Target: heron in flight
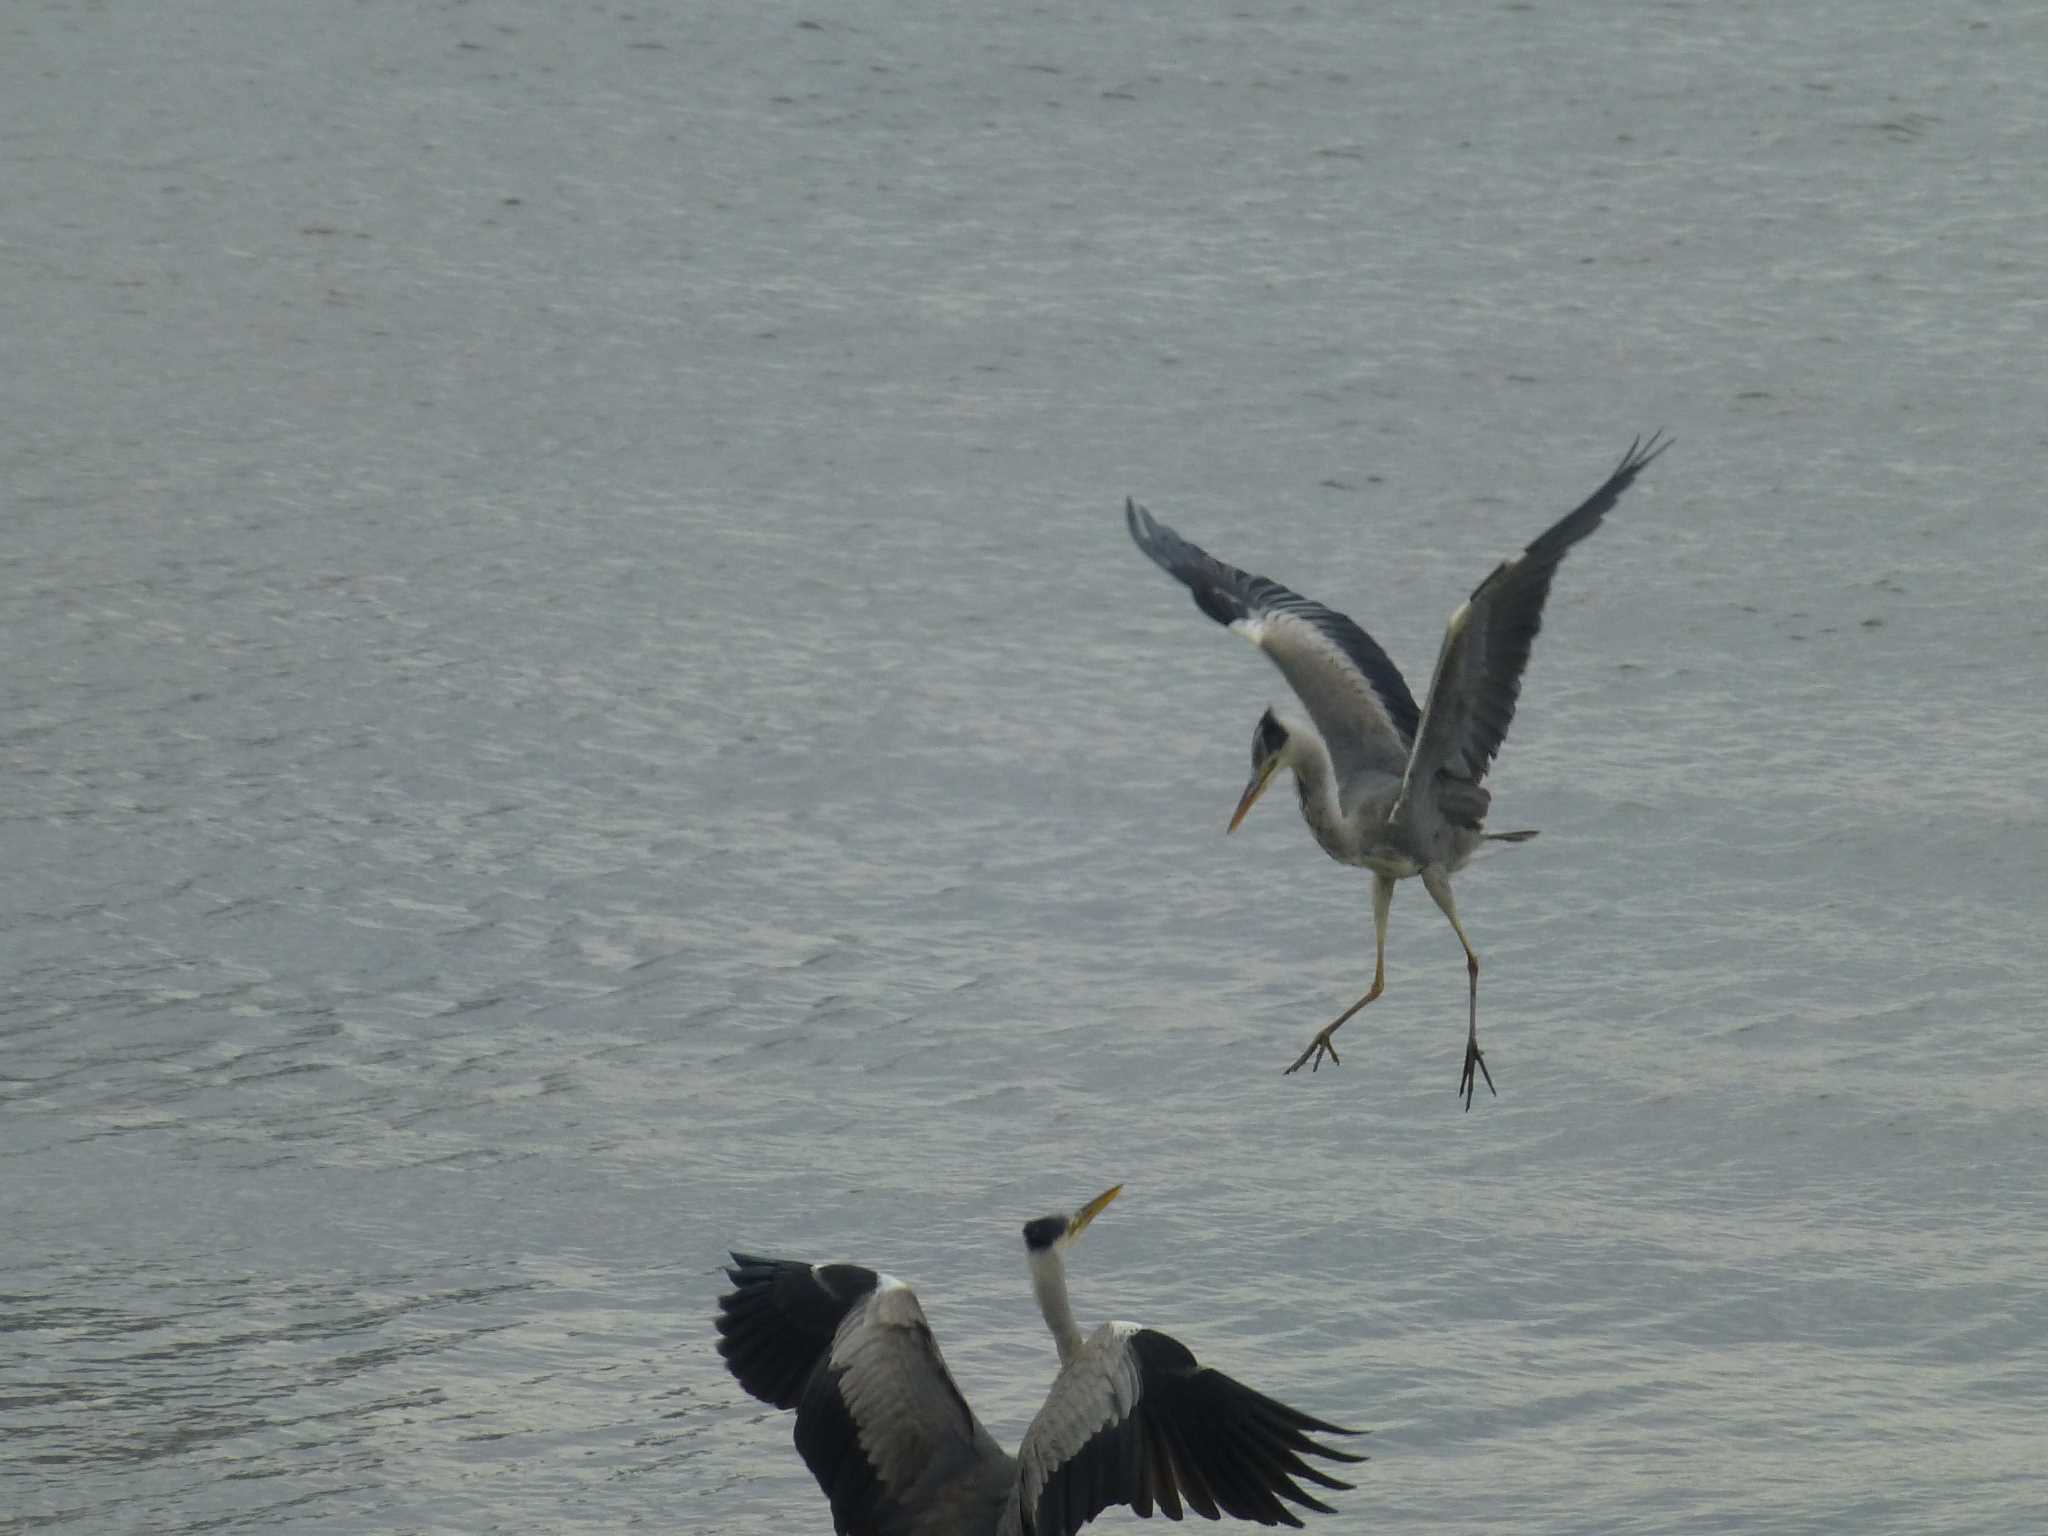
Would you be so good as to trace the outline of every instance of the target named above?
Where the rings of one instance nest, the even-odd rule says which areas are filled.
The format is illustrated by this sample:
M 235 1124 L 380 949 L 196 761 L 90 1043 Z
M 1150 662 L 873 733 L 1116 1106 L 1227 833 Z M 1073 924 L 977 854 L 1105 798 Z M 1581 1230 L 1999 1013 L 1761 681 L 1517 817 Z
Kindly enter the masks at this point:
M 1316 1034 L 1286 1072 L 1338 1059 L 1333 1040 L 1338 1028 L 1382 994 L 1387 921 L 1396 881 L 1417 875 L 1455 931 L 1466 955 L 1469 984 L 1467 1051 L 1458 1090 L 1470 1109 L 1477 1071 L 1495 1093 L 1476 1034 L 1479 958 L 1457 914 L 1450 879 L 1485 842 L 1525 842 L 1535 831 L 1485 832 L 1490 794 L 1482 782 L 1507 733 L 1555 570 L 1571 548 L 1594 531 L 1641 471 L 1669 447 L 1669 438 L 1634 441 L 1614 471 L 1588 499 L 1487 576 L 1449 619 L 1426 704 L 1419 710 L 1399 669 L 1369 635 L 1345 615 L 1209 555 L 1127 497 L 1126 518 L 1132 538 L 1153 561 L 1189 587 L 1200 610 L 1253 642 L 1275 663 L 1307 710 L 1313 728 L 1286 724 L 1268 708 L 1254 732 L 1251 778 L 1227 827 L 1233 832 L 1281 767 L 1293 769 L 1303 815 L 1315 839 L 1332 859 L 1372 870 L 1376 958 L 1371 989 Z
M 746 1391 L 779 1408 L 796 1408 L 795 1445 L 830 1501 L 836 1532 L 856 1536 L 1069 1536 L 1113 1504 L 1181 1519 L 1184 1503 L 1211 1520 L 1227 1514 L 1266 1525 L 1302 1525 L 1285 1502 L 1331 1514 L 1297 1479 L 1338 1491 L 1352 1487 L 1303 1460 L 1363 1461 L 1310 1437 L 1358 1433 L 1295 1410 L 1199 1363 L 1177 1339 L 1134 1323 L 1110 1322 L 1084 1336 L 1069 1302 L 1062 1255 L 1122 1190 L 1119 1184 L 1070 1215 L 1040 1216 L 1022 1228 L 1033 1288 L 1057 1347 L 1060 1371 L 1014 1458 L 978 1422 L 948 1370 L 915 1293 L 902 1280 L 851 1264 L 820 1265 L 734 1253 L 728 1273 L 737 1288 L 720 1300 L 719 1351 Z

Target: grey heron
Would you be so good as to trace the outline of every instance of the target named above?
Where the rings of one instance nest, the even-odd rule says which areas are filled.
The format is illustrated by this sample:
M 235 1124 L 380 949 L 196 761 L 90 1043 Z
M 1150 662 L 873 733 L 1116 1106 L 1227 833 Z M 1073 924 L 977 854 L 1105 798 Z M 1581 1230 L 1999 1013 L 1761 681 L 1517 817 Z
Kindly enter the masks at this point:
M 1037 1217 L 1022 1228 L 1034 1292 L 1055 1342 L 1061 1368 L 1014 1458 L 978 1422 L 948 1370 L 914 1291 L 897 1278 L 852 1264 L 818 1265 L 733 1252 L 728 1274 L 737 1288 L 720 1299 L 719 1350 L 739 1384 L 762 1401 L 796 1412 L 794 1443 L 830 1501 L 835 1531 L 849 1536 L 1068 1536 L 1113 1504 L 1181 1519 L 1184 1504 L 1212 1520 L 1227 1514 L 1266 1525 L 1302 1525 L 1284 1502 L 1332 1514 L 1296 1480 L 1339 1491 L 1352 1486 L 1307 1463 L 1304 1455 L 1348 1463 L 1365 1460 L 1310 1437 L 1359 1433 L 1300 1412 L 1199 1363 L 1186 1347 L 1163 1332 L 1113 1321 L 1084 1336 L 1069 1302 L 1062 1254 L 1121 1191 L 1118 1184 L 1070 1215 Z
M 1639 474 L 1670 445 L 1661 433 L 1635 441 L 1600 488 L 1511 559 L 1499 564 L 1450 617 L 1426 703 L 1419 711 L 1400 671 L 1379 645 L 1351 619 L 1279 584 L 1219 561 L 1126 498 L 1130 536 L 1153 561 L 1188 586 L 1201 611 L 1252 641 L 1275 663 L 1307 710 L 1313 728 L 1287 725 L 1268 708 L 1254 732 L 1251 776 L 1226 830 L 1234 831 L 1281 767 L 1292 767 L 1304 819 L 1330 858 L 1372 870 L 1376 958 L 1371 989 L 1315 1035 L 1287 1071 L 1339 1061 L 1332 1038 L 1342 1025 L 1383 993 L 1387 921 L 1396 881 L 1417 875 L 1456 933 L 1468 962 L 1468 1044 L 1458 1090 L 1471 1108 L 1475 1068 L 1497 1096 L 1476 1036 L 1479 958 L 1458 916 L 1449 880 L 1485 842 L 1525 842 L 1534 832 L 1487 833 L 1483 827 L 1492 796 L 1482 783 L 1508 729 L 1555 570 L 1571 548 L 1594 531 Z

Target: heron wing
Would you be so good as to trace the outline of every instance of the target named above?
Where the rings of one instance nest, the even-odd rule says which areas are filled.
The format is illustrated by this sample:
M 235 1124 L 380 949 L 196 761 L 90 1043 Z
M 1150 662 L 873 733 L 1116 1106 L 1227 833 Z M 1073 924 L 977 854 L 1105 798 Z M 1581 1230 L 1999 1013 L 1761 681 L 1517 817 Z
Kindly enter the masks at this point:
M 1123 1322 L 1100 1328 L 1062 1371 L 1025 1437 L 1018 1459 L 1019 1495 L 1027 1529 L 1039 1536 L 1069 1536 L 1110 1505 L 1129 1505 L 1142 1517 L 1157 1509 L 1177 1521 L 1185 1505 L 1211 1520 L 1226 1514 L 1268 1525 L 1301 1525 L 1288 1503 L 1325 1513 L 1334 1512 L 1303 1488 L 1299 1479 L 1332 1490 L 1352 1486 L 1305 1462 L 1305 1455 L 1352 1463 L 1365 1459 L 1319 1443 L 1310 1432 L 1345 1435 L 1357 1433 L 1297 1411 L 1199 1363 L 1186 1347 L 1166 1334 Z
M 843 1536 L 899 1536 L 964 1527 L 971 1517 L 992 1519 L 1010 1482 L 1012 1462 L 981 1426 L 949 1373 L 915 1294 L 907 1284 L 858 1265 L 814 1265 L 736 1253 L 728 1271 L 737 1288 L 720 1302 L 720 1353 L 745 1390 L 779 1408 L 796 1407 L 795 1445 L 830 1501 L 836 1531 Z
M 1126 519 L 1133 540 L 1154 562 L 1188 586 L 1198 607 L 1218 622 L 1246 636 L 1274 662 L 1302 702 L 1329 750 L 1340 787 L 1365 773 L 1402 774 L 1418 724 L 1418 710 L 1401 672 L 1380 646 L 1350 618 L 1266 578 L 1252 575 L 1214 558 L 1127 498 Z
M 1450 617 L 1399 802 L 1404 807 L 1440 775 L 1474 787 L 1483 780 L 1508 731 L 1555 570 L 1572 547 L 1593 532 L 1642 470 L 1669 446 L 1669 440 L 1657 435 L 1633 443 L 1613 473 L 1589 498 L 1534 540 L 1520 555 L 1497 566 Z

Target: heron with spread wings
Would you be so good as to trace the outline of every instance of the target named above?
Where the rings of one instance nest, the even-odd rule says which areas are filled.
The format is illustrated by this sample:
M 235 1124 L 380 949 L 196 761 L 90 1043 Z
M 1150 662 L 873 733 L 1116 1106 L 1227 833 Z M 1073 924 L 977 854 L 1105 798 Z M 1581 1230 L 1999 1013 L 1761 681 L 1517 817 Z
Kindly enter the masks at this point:
M 1485 842 L 1525 842 L 1534 831 L 1488 833 L 1483 829 L 1491 797 L 1483 782 L 1507 732 L 1556 568 L 1573 546 L 1593 532 L 1641 472 L 1669 446 L 1669 438 L 1637 439 L 1602 486 L 1513 558 L 1498 565 L 1449 619 L 1426 704 L 1419 710 L 1399 669 L 1373 639 L 1349 618 L 1280 585 L 1217 560 L 1127 498 L 1126 521 L 1138 548 L 1188 587 L 1201 611 L 1252 641 L 1275 663 L 1307 710 L 1313 727 L 1286 724 L 1268 708 L 1254 736 L 1251 778 L 1228 825 L 1233 832 L 1281 767 L 1292 768 L 1304 818 L 1318 843 L 1332 859 L 1372 870 L 1376 953 L 1371 989 L 1315 1035 L 1287 1071 L 1338 1061 L 1333 1035 L 1384 990 L 1386 924 L 1396 881 L 1417 875 L 1455 931 L 1467 957 L 1468 1043 L 1459 1089 L 1469 1111 L 1477 1072 L 1495 1092 L 1476 1034 L 1479 958 L 1458 916 L 1449 880 Z
M 794 1444 L 830 1501 L 835 1531 L 849 1536 L 1070 1536 L 1112 1504 L 1181 1519 L 1184 1505 L 1213 1520 L 1227 1514 L 1265 1525 L 1302 1525 L 1288 1504 L 1332 1514 L 1300 1481 L 1336 1491 L 1352 1487 L 1303 1460 L 1363 1461 L 1312 1437 L 1358 1433 L 1292 1409 L 1199 1362 L 1177 1339 L 1137 1324 L 1110 1321 L 1086 1336 L 1076 1323 L 1065 1281 L 1063 1253 L 1122 1190 L 1119 1184 L 1070 1215 L 1041 1216 L 1023 1227 L 1034 1292 L 1057 1347 L 1060 1371 L 1014 1458 L 979 1423 L 948 1370 L 915 1293 L 902 1280 L 851 1264 L 818 1265 L 735 1253 L 728 1273 L 737 1288 L 720 1300 L 719 1350 L 739 1384 L 763 1402 L 796 1410 Z

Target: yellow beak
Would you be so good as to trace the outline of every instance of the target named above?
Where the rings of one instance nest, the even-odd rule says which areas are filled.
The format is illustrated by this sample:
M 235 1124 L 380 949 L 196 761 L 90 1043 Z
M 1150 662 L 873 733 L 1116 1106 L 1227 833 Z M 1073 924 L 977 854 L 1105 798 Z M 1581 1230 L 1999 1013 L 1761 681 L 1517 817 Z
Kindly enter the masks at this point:
M 1103 1192 L 1087 1203 L 1071 1220 L 1065 1237 L 1070 1241 L 1078 1236 L 1120 1193 L 1123 1186 L 1119 1184 Z
M 1242 822 L 1252 806 L 1264 791 L 1280 765 L 1280 758 L 1276 756 L 1268 759 L 1264 765 L 1256 771 L 1246 788 L 1227 827 L 1227 832 L 1234 832 Z

